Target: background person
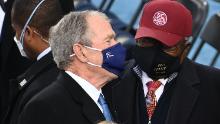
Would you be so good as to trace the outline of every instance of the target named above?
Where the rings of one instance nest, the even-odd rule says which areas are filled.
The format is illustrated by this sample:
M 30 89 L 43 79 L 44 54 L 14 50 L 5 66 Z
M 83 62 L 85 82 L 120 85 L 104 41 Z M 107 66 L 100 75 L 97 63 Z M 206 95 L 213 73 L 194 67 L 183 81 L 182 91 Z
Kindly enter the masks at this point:
M 35 62 L 27 69 L 24 74 L 20 75 L 17 79 L 12 82 L 18 88 L 11 89 L 12 98 L 9 111 L 8 111 L 4 120 L 4 124 L 8 123 L 13 124 L 17 123 L 18 118 L 24 107 L 27 102 L 35 95 L 50 84 L 55 80 L 57 76 L 59 71 L 54 61 L 52 56 L 51 49 L 49 46 L 48 39 L 49 31 L 50 27 L 54 25 L 63 17 L 64 13 L 58 0 L 15 0 L 13 5 L 12 12 L 12 25 L 16 33 L 14 39 L 16 44 L 19 49 L 21 55 L 26 58 L 31 60 Z
M 177 1 L 171 0 L 153 0 L 146 4 L 145 4 L 142 16 L 141 17 L 140 24 L 135 37 L 137 41 L 136 45 L 133 50 L 133 55 L 136 62 L 134 66 L 121 81 L 110 87 L 112 92 L 108 92 L 112 99 L 113 105 L 118 114 L 121 123 L 132 124 L 208 124 L 206 123 L 217 124 L 220 122 L 220 106 L 219 108 L 220 88 L 220 70 L 215 68 L 206 66 L 191 61 L 185 56 L 190 46 L 187 40 L 192 34 L 192 17 L 190 11 Z

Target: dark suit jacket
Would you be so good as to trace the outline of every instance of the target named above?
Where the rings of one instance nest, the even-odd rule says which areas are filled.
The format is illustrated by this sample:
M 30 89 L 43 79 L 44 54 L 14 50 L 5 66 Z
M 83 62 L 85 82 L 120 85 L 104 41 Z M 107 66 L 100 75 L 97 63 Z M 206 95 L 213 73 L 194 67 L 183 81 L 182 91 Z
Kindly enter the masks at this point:
M 105 119 L 101 111 L 96 104 L 88 94 L 82 89 L 80 85 L 67 74 L 63 71 L 62 71 L 59 76 L 57 80 L 51 85 L 45 89 L 39 94 L 33 98 L 32 99 L 25 107 L 19 118 L 19 123 L 17 124 L 96 124 L 97 122 L 105 120 Z
M 191 62 L 190 60 L 186 59 L 183 64 L 182 68 L 176 79 L 175 87 L 172 95 L 168 112 L 167 112 L 165 124 L 220 124 L 220 70 Z M 126 75 L 120 82 L 116 83 L 110 85 L 105 87 L 109 92 L 113 106 L 118 113 L 118 117 L 123 124 L 146 124 L 147 116 L 146 110 L 144 97 L 143 86 L 140 79 L 136 75 L 133 71 L 129 71 Z
M 0 91 L 0 123 L 5 112 L 8 107 L 9 103 L 9 83 L 10 80 L 15 78 L 19 75 L 25 72 L 25 70 L 33 63 L 27 59 L 22 57 L 20 54 L 18 49 L 13 39 L 15 35 L 15 33 L 11 25 L 11 11 L 14 0 L 7 0 L 7 1 L 4 5 L 4 9 L 6 13 L 5 16 L 2 29 L 0 43 L 0 86 L 1 84 Z M 73 0 L 59 0 L 63 9 L 64 13 L 65 14 L 69 13 L 73 8 Z
M 14 0 L 6 0 L 8 1 L 4 4 L 5 10 L 5 16 L 2 29 L 0 43 L 0 86 L 1 84 L 0 91 L 0 122 L 2 117 L 2 116 L 8 106 L 9 102 L 8 97 L 9 99 L 9 80 L 15 78 L 19 75 L 21 74 L 30 66 L 31 62 L 25 58 L 23 58 L 20 54 L 18 49 L 13 39 L 13 38 L 15 35 L 11 25 L 11 10 Z
M 3 11 L 5 11 L 4 1 L 2 0 L 0 0 L 0 5 Z
M 12 101 L 11 107 L 8 113 L 4 123 L 6 124 L 10 122 L 10 124 L 15 124 L 18 119 L 18 118 L 24 107 L 31 98 L 38 93 L 43 89 L 49 85 L 57 78 L 59 71 L 54 61 L 51 53 L 49 53 L 46 55 L 38 61 L 33 64 L 20 78 L 19 76 L 19 83 L 23 81 L 24 81 L 25 79 L 26 83 L 24 86 L 20 86 L 18 91 L 16 94 L 16 88 L 10 88 L 14 91 L 11 92 L 11 97 L 14 98 Z M 16 86 L 18 83 L 17 81 L 13 81 L 11 86 Z

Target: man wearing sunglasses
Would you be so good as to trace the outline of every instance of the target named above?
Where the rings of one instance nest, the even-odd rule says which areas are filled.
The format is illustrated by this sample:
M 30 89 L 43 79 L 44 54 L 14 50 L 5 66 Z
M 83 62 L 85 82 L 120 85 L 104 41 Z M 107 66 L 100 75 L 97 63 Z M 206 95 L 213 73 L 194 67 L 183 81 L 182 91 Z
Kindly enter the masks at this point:
M 220 124 L 220 109 L 219 105 L 220 93 L 220 70 L 215 68 L 209 67 L 192 62 L 186 57 L 190 44 L 188 43 L 189 39 L 192 34 L 192 17 L 190 11 L 177 1 L 173 0 L 155 0 L 148 3 L 144 6 L 143 14 L 140 21 L 140 26 L 137 30 L 136 37 L 137 43 L 132 52 L 136 63 L 132 69 L 125 75 L 123 79 L 112 87 L 112 93 L 107 93 L 112 95 L 112 101 L 115 108 L 122 123 L 131 124 L 209 124 Z

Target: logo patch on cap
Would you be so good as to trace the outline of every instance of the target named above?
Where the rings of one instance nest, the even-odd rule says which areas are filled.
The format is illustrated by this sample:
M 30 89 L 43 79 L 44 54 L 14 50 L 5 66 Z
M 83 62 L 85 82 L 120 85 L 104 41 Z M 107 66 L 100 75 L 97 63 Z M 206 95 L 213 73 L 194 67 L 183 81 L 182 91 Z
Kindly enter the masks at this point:
M 156 24 L 158 26 L 162 26 L 166 24 L 167 22 L 167 17 L 166 13 L 162 12 L 163 11 L 159 11 L 155 13 L 153 17 L 153 21 L 155 25 Z

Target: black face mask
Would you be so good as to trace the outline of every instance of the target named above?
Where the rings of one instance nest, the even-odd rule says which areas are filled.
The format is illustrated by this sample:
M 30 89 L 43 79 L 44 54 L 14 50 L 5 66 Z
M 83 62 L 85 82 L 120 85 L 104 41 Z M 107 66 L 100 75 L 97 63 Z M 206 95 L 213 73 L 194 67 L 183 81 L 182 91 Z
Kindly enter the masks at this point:
M 137 46 L 134 48 L 134 52 L 133 55 L 137 63 L 140 67 L 141 69 L 147 73 L 149 77 L 155 80 L 157 80 L 163 78 L 167 78 L 171 74 L 178 71 L 181 65 L 178 57 L 173 57 L 162 51 L 162 49 L 157 46 L 149 47 L 141 47 Z

